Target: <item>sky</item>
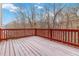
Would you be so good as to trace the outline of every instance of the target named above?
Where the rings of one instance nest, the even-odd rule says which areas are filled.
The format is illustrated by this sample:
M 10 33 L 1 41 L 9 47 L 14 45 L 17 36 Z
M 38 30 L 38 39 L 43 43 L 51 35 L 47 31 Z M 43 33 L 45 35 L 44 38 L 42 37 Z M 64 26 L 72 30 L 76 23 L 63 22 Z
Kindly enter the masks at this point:
M 15 17 L 14 13 L 16 13 L 16 11 L 18 8 L 19 7 L 23 7 L 27 9 L 31 7 L 33 4 L 36 8 L 37 6 L 37 9 L 42 9 L 44 5 L 48 5 L 46 4 L 39 4 L 33 3 L 35 4 L 29 3 L 23 3 L 19 4 L 21 3 L 17 3 L 15 4 L 4 4 L 2 5 L 3 13 L 3 23 L 4 25 L 9 23 L 9 22 L 13 21 Z
M 12 4 L 8 3 L 9 4 L 2 4 L 2 8 L 3 18 L 3 25 L 5 25 L 13 21 L 14 19 L 15 21 L 15 16 L 16 18 L 15 14 L 20 6 L 21 7 L 28 9 L 29 12 L 29 8 L 32 6 L 35 6 L 37 9 L 39 13 L 39 10 L 43 9 L 44 6 L 47 6 L 51 9 L 53 9 L 53 5 L 51 6 L 50 7 L 48 3 L 16 3 Z M 72 7 L 79 6 L 79 4 L 75 3 L 64 3 L 62 4 L 67 6 L 65 7 Z M 56 7 L 59 8 L 59 7 L 56 3 Z

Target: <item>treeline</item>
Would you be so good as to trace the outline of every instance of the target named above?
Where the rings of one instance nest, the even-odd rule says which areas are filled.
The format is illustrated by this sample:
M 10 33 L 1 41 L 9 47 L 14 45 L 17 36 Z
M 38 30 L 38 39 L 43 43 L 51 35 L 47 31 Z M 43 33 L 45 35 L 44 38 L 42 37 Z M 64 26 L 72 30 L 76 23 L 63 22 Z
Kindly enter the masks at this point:
M 5 26 L 5 28 L 54 28 L 52 29 L 58 28 L 62 28 L 60 29 L 65 28 L 78 28 L 79 27 L 78 23 L 79 25 L 79 7 L 77 6 L 74 7 L 72 6 L 67 7 L 67 4 L 59 4 L 61 3 L 57 4 L 53 3 L 54 4 L 49 4 L 45 6 L 42 6 L 44 7 L 40 9 L 40 10 L 35 7 L 34 5 L 30 6 L 30 8 L 19 7 L 16 13 L 13 14 L 17 16 L 14 18 L 15 20 Z

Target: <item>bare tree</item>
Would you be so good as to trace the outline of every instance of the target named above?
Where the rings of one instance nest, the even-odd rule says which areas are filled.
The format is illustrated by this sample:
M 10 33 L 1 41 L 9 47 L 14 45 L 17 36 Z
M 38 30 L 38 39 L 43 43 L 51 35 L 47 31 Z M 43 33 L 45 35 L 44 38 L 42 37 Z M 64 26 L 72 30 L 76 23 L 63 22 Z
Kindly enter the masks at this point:
M 33 27 L 32 22 L 28 11 L 27 14 L 27 18 L 31 28 Z
M 25 10 L 21 7 L 19 7 L 17 11 L 18 12 L 16 12 L 13 14 L 17 16 L 15 16 L 16 21 L 15 19 L 16 23 L 18 23 L 20 20 L 21 24 L 20 26 L 22 27 L 20 28 L 25 28 L 27 26 L 25 26 L 26 14 L 24 11 Z M 20 25 L 18 25 L 18 26 L 19 26 Z M 17 24 L 16 24 L 16 25 L 17 25 Z
M 30 17 L 31 15 L 32 25 L 34 29 L 36 25 L 36 24 L 35 20 L 36 22 L 35 18 L 36 20 L 36 14 L 34 5 L 32 5 L 30 9 L 31 9 L 31 13 Z
M 65 17 L 66 15 L 66 28 L 72 28 L 72 20 L 75 20 L 75 22 L 78 18 L 77 14 L 78 8 L 74 7 L 70 7 L 72 8 L 66 8 Z M 69 27 L 70 25 L 71 23 L 71 27 Z
M 55 28 L 56 24 L 56 19 L 58 14 L 62 11 L 65 6 L 65 4 L 58 4 L 54 3 L 53 6 L 54 6 L 53 11 L 54 15 L 53 20 L 53 28 Z M 59 6 L 57 9 L 56 6 Z
M 46 23 L 48 30 L 50 27 L 50 13 L 49 15 L 50 11 L 48 6 L 47 8 L 45 5 L 45 9 L 46 17 Z

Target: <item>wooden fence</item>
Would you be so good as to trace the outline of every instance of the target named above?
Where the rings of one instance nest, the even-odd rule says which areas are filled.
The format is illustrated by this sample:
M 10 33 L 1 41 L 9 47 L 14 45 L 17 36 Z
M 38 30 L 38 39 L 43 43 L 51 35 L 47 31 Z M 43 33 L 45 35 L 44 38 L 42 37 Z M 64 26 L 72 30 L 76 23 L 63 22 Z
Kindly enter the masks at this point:
M 79 30 L 73 29 L 0 29 L 0 40 L 3 40 L 12 39 L 24 37 L 31 36 L 39 36 L 49 38 L 51 40 L 55 40 L 65 43 L 77 46 L 79 46 Z

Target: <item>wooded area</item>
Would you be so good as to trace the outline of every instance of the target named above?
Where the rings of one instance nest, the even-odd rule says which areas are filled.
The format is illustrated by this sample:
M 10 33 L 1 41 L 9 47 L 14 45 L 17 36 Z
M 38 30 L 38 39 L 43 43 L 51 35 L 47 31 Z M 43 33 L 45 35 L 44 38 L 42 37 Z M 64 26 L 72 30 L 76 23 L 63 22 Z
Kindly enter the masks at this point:
M 51 29 L 49 28 L 56 29 L 72 29 L 70 28 L 76 29 L 74 28 L 78 29 L 79 27 L 79 7 L 77 6 L 74 7 L 70 6 L 72 7 L 67 7 L 67 4 L 65 3 L 61 4 L 63 3 L 51 3 L 50 5 L 50 2 L 47 6 L 45 5 L 42 9 L 41 7 L 39 11 L 36 6 L 33 5 L 29 7 L 31 8 L 27 9 L 29 8 L 19 7 L 16 13 L 13 14 L 17 16 L 14 18 L 15 20 L 11 22 L 4 26 L 4 28 L 47 28 Z

